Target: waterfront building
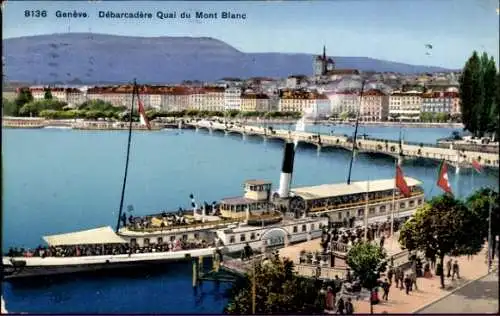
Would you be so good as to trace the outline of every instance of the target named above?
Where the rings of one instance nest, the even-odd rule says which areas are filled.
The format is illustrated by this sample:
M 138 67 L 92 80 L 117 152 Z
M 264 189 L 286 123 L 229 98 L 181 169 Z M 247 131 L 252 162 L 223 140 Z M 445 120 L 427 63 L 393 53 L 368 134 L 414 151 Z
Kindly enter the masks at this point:
M 459 97 L 458 93 L 454 92 L 448 92 L 441 91 L 437 92 L 433 92 L 422 94 L 422 103 L 421 112 L 426 113 L 445 113 L 450 114 L 455 113 L 459 113 L 459 109 L 457 110 L 458 105 Z
M 204 106 L 205 93 L 204 89 L 197 87 L 193 88 L 191 88 L 189 96 L 189 109 L 199 110 L 203 110 Z
M 360 112 L 360 116 L 361 120 L 366 121 L 383 121 L 387 120 L 389 109 L 388 111 L 389 103 L 389 96 L 384 93 L 380 90 L 376 89 L 371 89 L 363 93 L 363 97 L 361 99 Z
M 308 86 L 308 81 L 307 76 L 303 75 L 291 75 L 293 76 L 289 76 L 286 80 L 286 88 L 289 89 L 300 89 L 304 88 Z
M 246 112 L 264 112 L 269 111 L 269 98 L 267 95 L 259 93 L 244 93 L 241 97 L 241 111 Z
M 402 92 L 400 91 L 395 91 L 390 95 L 389 100 L 389 119 L 411 120 L 415 121 L 419 120 L 420 112 L 422 101 L 422 93 L 415 91 Z
M 73 107 L 81 104 L 85 102 L 86 98 L 84 93 L 79 89 L 75 88 L 68 88 L 66 89 L 67 97 L 67 101 L 68 105 Z
M 164 111 L 181 111 L 188 110 L 190 105 L 190 94 L 191 92 L 189 88 L 182 86 L 175 86 L 173 87 L 169 87 L 164 89 L 161 95 L 161 109 Z
M 306 112 L 313 113 L 320 116 L 325 116 L 329 115 L 330 111 L 330 101 L 326 95 L 308 91 L 302 90 L 283 90 L 281 92 L 279 104 L 279 111 L 286 112 Z
M 357 113 L 359 108 L 360 101 L 360 97 L 358 92 L 352 91 L 345 91 L 341 92 L 331 93 L 327 94 L 329 100 L 331 104 L 331 110 L 332 114 L 351 113 Z
M 158 110 L 161 109 L 162 95 L 161 87 L 157 87 L 145 86 L 143 91 L 142 94 L 143 94 L 141 100 L 142 101 L 145 108 L 150 108 Z
M 202 109 L 209 111 L 224 111 L 225 91 L 224 87 L 217 87 L 212 86 L 212 87 L 203 87 L 204 95 L 203 105 Z
M 230 87 L 225 89 L 224 96 L 224 110 L 240 110 L 242 100 L 241 97 L 241 92 L 242 94 L 241 88 L 237 87 Z

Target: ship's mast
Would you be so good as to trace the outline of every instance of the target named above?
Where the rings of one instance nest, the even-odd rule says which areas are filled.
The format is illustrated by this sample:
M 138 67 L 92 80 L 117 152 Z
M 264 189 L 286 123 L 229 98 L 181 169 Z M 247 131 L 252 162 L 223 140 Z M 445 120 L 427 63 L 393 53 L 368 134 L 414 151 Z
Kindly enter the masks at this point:
M 128 171 L 130 152 L 132 134 L 133 118 L 134 100 L 136 93 L 138 94 L 136 81 L 135 78 L 133 82 L 132 93 L 132 100 L 130 108 L 129 127 L 128 140 L 127 145 L 126 160 L 124 173 L 122 189 L 120 203 L 119 210 L 116 227 L 116 232 L 118 232 L 120 227 L 120 221 L 122 216 L 123 210 L 124 199 L 126 186 Z
M 357 148 L 357 135 L 359 123 L 360 110 L 362 101 L 365 84 L 365 80 L 363 80 L 362 83 L 360 94 L 360 103 L 358 108 L 358 112 L 356 117 L 355 132 L 354 130 L 353 142 L 352 153 L 350 161 L 348 176 L 347 180 L 347 184 L 350 185 L 351 181 L 351 176 L 353 161 L 356 154 Z

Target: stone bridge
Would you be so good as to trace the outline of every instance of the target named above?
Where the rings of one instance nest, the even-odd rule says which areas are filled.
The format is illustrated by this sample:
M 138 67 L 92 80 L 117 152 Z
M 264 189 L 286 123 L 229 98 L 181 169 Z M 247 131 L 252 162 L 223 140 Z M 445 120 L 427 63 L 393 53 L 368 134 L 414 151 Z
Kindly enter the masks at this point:
M 224 124 L 213 122 L 196 122 L 194 123 L 185 123 L 186 127 L 190 127 L 197 130 L 206 130 L 210 133 L 239 134 L 244 138 L 249 137 L 261 137 L 265 140 L 270 140 L 274 139 L 282 141 L 291 140 L 295 140 L 299 143 L 315 146 L 318 150 L 329 147 L 349 150 L 353 150 L 353 143 L 350 137 L 341 136 L 319 135 L 315 133 L 291 131 L 285 130 L 273 130 L 255 126 L 227 126 Z M 407 158 L 419 158 L 437 160 L 444 160 L 449 164 L 455 167 L 457 172 L 461 168 L 470 168 L 473 160 L 479 161 L 481 165 L 492 168 L 499 168 L 499 156 L 495 153 L 487 153 L 453 149 L 453 147 L 445 148 L 428 144 L 407 144 L 403 142 L 402 147 L 403 155 Z M 390 140 L 370 139 L 359 138 L 357 142 L 358 153 L 381 154 L 397 158 L 399 154 L 399 142 Z

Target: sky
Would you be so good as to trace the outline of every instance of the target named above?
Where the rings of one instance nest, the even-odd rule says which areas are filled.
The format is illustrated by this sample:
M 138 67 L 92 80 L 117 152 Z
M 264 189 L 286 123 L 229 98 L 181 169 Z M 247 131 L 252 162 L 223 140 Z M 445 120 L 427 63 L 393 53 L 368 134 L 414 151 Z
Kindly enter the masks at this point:
M 208 1 L 204 2 L 186 1 L 50 1 L 20 1 L 8 0 L 3 10 L 3 38 L 70 32 L 86 32 L 149 37 L 170 36 L 214 37 L 244 52 L 321 53 L 324 44 L 327 48 L 327 54 L 331 56 L 363 56 L 418 65 L 429 65 L 460 69 L 473 50 L 484 51 L 498 59 L 499 53 L 499 29 L 498 0 L 342 0 L 320 1 Z M 218 12 L 227 11 L 246 14 L 246 19 L 228 20 L 165 19 L 156 18 L 156 11 L 169 12 Z M 153 13 L 153 19 L 107 19 L 98 17 L 98 11 L 128 12 L 143 11 Z M 86 12 L 87 18 L 56 18 L 56 10 Z M 25 17 L 25 10 L 47 10 L 46 18 Z M 425 44 L 433 44 L 433 50 L 426 49 Z

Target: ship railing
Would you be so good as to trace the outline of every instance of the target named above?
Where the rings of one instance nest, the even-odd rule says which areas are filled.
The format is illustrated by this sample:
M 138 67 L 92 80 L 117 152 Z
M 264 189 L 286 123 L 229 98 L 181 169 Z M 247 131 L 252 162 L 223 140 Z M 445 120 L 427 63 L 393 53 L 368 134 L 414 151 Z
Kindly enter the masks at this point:
M 177 225 L 161 227 L 134 227 L 133 225 L 127 226 L 128 230 L 136 232 L 162 232 L 178 230 L 189 228 L 200 228 L 200 229 L 208 227 L 217 226 L 234 223 L 238 223 L 238 220 L 231 220 L 208 221 L 204 223 L 195 223 L 191 224 Z
M 333 280 L 337 275 L 341 279 L 343 279 L 347 273 L 348 269 L 347 267 L 332 267 L 315 265 L 303 264 L 298 264 L 294 267 L 297 274 L 301 276 L 314 278 L 317 277 L 321 279 Z
M 333 205 L 323 206 L 312 208 L 309 212 L 314 213 L 312 212 L 326 211 L 328 207 L 332 207 L 336 208 L 333 210 L 336 210 L 348 208 L 359 206 L 366 205 L 366 200 L 363 199 L 358 202 Z M 417 196 L 424 194 L 423 190 L 416 190 L 411 193 L 410 197 L 397 196 L 395 197 L 395 201 L 400 201 L 408 199 Z M 381 203 L 381 202 L 392 201 L 392 196 L 387 196 L 387 197 L 376 199 L 371 199 L 369 200 L 369 204 Z

